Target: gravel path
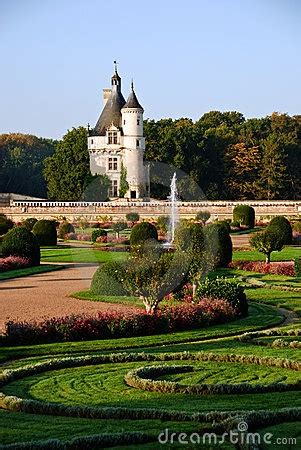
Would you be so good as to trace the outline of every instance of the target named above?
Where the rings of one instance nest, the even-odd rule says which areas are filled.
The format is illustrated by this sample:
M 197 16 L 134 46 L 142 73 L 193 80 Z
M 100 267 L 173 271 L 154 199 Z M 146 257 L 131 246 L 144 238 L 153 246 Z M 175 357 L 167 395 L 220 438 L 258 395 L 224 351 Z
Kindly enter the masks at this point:
M 93 275 L 98 266 L 90 264 L 68 264 L 67 268 L 56 271 L 24 277 L 1 281 L 0 284 L 0 332 L 3 332 L 5 323 L 9 320 L 40 320 L 44 318 L 60 317 L 72 314 L 79 314 L 84 313 L 92 315 L 96 315 L 98 311 L 115 311 L 124 312 L 137 310 L 137 308 L 124 305 L 120 305 L 75 299 L 67 296 L 73 292 L 88 289 Z

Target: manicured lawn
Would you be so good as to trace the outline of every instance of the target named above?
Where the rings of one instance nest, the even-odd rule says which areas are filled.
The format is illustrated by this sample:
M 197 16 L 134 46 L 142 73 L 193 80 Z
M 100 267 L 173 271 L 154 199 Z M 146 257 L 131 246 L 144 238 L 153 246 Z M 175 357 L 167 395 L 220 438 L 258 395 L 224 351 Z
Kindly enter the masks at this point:
M 144 308 L 142 301 L 137 297 L 127 296 L 112 296 L 96 295 L 94 294 L 89 290 L 85 291 L 80 291 L 70 294 L 70 296 L 76 298 L 86 300 L 102 302 L 109 303 L 113 303 L 126 305 L 130 305 L 139 307 Z
M 48 249 L 42 248 L 41 251 L 41 255 L 42 261 L 47 262 L 63 262 L 86 263 L 104 263 L 110 261 L 120 261 L 124 260 L 127 256 L 127 252 L 107 252 L 91 248 L 77 248 L 73 247 L 67 248 L 62 248 L 60 246 L 51 249 L 47 248 Z
M 22 277 L 32 275 L 49 272 L 52 271 L 61 269 L 64 267 L 57 265 L 48 265 L 44 264 L 39 266 L 20 269 L 12 270 L 6 272 L 0 273 L 0 281 L 18 277 Z
M 273 252 L 271 256 L 271 261 L 286 261 L 293 260 L 296 258 L 301 257 L 301 246 L 286 246 L 282 251 L 278 252 Z M 257 261 L 265 261 L 265 256 L 261 253 L 255 250 L 247 250 L 243 251 L 233 251 L 233 260 Z

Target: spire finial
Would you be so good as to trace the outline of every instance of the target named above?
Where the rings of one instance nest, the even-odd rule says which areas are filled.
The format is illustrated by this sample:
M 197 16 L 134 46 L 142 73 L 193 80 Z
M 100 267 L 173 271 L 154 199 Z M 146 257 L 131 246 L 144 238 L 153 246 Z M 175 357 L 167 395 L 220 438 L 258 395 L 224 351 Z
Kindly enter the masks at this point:
M 134 91 L 134 86 L 133 77 L 131 80 L 131 90 Z
M 114 61 L 115 71 L 116 74 L 117 72 L 117 67 L 118 63 L 115 59 Z

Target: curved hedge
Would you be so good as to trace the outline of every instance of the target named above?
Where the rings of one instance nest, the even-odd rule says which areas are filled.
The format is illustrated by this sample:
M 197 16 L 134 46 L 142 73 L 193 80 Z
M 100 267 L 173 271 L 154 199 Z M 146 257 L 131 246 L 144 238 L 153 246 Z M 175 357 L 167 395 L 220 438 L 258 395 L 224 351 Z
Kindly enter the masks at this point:
M 232 256 L 233 250 L 232 241 L 230 235 L 225 226 L 217 223 L 215 224 L 209 224 L 203 228 L 204 236 L 205 250 L 215 261 L 216 267 L 226 267 L 232 260 Z
M 276 392 L 290 391 L 300 389 L 301 383 L 298 381 L 294 383 L 273 383 L 265 384 L 259 383 L 255 384 L 245 383 L 229 384 L 231 383 L 224 384 L 220 383 L 216 384 L 206 384 L 206 383 L 187 385 L 172 381 L 160 380 L 154 380 L 153 378 L 161 377 L 165 375 L 192 372 L 193 366 L 167 365 L 161 366 L 146 366 L 130 370 L 125 376 L 125 381 L 129 386 L 147 391 L 165 393 L 176 393 L 198 395 L 214 395 L 255 393 Z M 214 357 L 212 361 L 217 361 Z
M 42 219 L 35 223 L 35 224 L 32 230 L 33 233 L 37 238 L 40 246 L 53 246 L 57 245 L 57 237 L 56 226 L 55 221 Z
M 66 221 L 63 221 L 59 226 L 58 233 L 58 237 L 62 239 L 64 239 L 66 234 L 70 233 L 74 233 L 75 231 L 75 230 L 74 226 L 70 223 Z
M 90 288 L 93 294 L 99 295 L 116 296 L 124 296 L 129 294 L 124 287 L 121 280 L 125 277 L 125 272 L 123 266 L 117 262 L 112 261 L 104 264 L 97 269 L 93 276 Z
M 37 240 L 35 236 L 29 231 L 24 227 L 18 227 L 10 230 L 4 237 L 2 243 L 2 252 L 3 256 L 19 256 L 27 259 L 30 261 L 30 265 L 35 266 L 40 265 L 40 248 Z
M 255 224 L 255 212 L 254 208 L 248 205 L 238 205 L 234 207 L 233 212 L 233 222 L 239 222 L 240 225 L 246 226 L 250 228 L 254 228 Z
M 293 236 L 292 227 L 289 221 L 285 217 L 281 216 L 276 216 L 271 220 L 269 225 L 267 229 L 268 230 L 273 232 L 279 236 L 284 245 L 290 245 L 292 242 Z

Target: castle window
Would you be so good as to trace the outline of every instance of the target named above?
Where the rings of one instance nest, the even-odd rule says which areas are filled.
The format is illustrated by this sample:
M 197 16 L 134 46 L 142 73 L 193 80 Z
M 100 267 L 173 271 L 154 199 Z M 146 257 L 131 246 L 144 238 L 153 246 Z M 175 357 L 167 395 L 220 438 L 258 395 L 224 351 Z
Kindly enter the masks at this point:
M 125 119 L 123 123 L 124 123 L 125 126 L 126 122 Z
M 114 157 L 115 158 L 109 158 L 108 165 L 108 170 L 113 171 L 117 171 L 118 169 L 118 159 Z
M 93 138 L 91 141 L 91 144 L 93 144 Z
M 109 197 L 117 197 L 118 195 L 118 184 L 117 180 L 111 180 L 110 183 L 109 193 Z
M 136 146 L 137 148 L 140 147 L 140 140 L 137 139 L 136 142 Z
M 138 117 L 137 122 L 138 127 L 140 124 L 140 119 Z
M 118 144 L 118 135 L 117 131 L 109 131 L 108 134 L 108 144 Z

